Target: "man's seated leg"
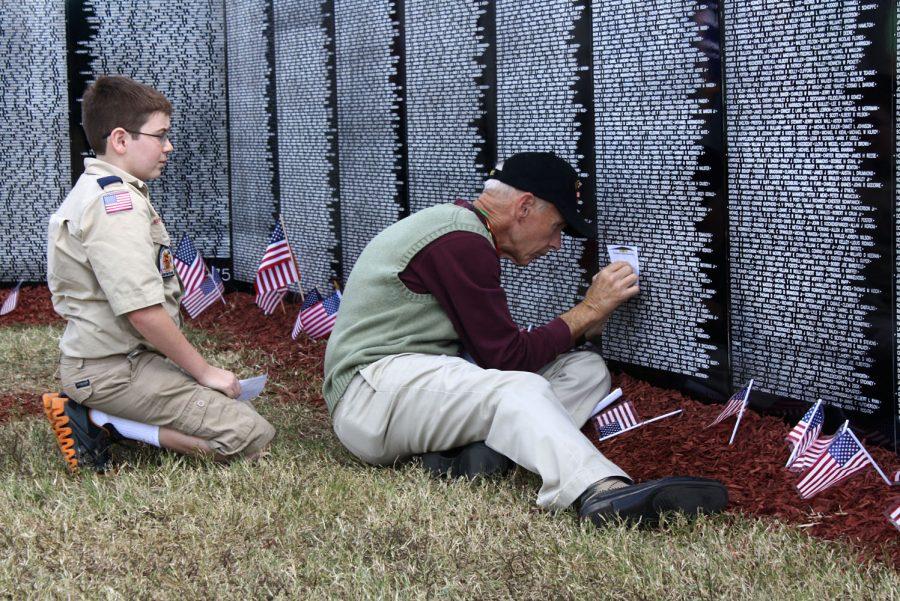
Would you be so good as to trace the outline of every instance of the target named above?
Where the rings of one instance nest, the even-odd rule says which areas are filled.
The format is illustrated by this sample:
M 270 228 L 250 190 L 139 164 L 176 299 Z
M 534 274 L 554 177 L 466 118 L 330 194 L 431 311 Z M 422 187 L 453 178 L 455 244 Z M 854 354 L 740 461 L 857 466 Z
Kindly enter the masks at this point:
M 209 452 L 221 458 L 256 455 L 274 438 L 274 428 L 247 403 L 236 401 L 216 391 L 203 387 L 172 363 L 157 353 L 146 351 L 126 357 L 114 357 L 98 360 L 77 360 L 64 357 L 59 368 L 64 391 L 80 403 L 108 414 L 141 423 L 160 427 L 159 440 L 161 446 L 182 452 L 197 453 Z
M 609 461 L 582 435 L 556 397 L 546 379 L 534 373 L 482 369 L 458 358 L 423 355 L 399 355 L 386 358 L 366 368 L 352 381 L 333 415 L 335 431 L 341 441 L 353 454 L 367 462 L 384 465 L 417 454 L 450 449 L 483 440 L 487 446 L 527 469 L 540 475 L 544 483 L 537 502 L 544 507 L 565 508 L 593 483 L 611 476 L 627 477 L 622 470 Z
M 483 438 L 488 446 L 525 468 L 540 475 L 543 481 L 537 504 L 549 508 L 567 508 L 581 498 L 583 513 L 591 511 L 593 492 L 616 493 L 614 502 L 601 495 L 596 513 L 628 511 L 630 506 L 648 507 L 660 512 L 678 508 L 691 512 L 720 510 L 726 499 L 723 488 L 698 496 L 687 490 L 687 480 L 648 487 L 643 485 L 632 486 L 628 476 L 599 452 L 578 430 L 546 379 L 533 373 L 484 370 L 457 358 L 416 355 L 402 355 L 385 358 L 365 369 L 351 383 L 333 415 L 336 435 L 353 454 L 367 462 L 384 465 L 414 454 L 457 447 Z
M 610 391 L 611 379 L 606 364 L 600 355 L 589 351 L 578 351 L 563 354 L 543 368 L 539 374 L 548 380 L 555 394 L 578 427 L 587 421 L 593 407 Z M 423 466 L 436 477 L 473 477 L 504 475 L 515 465 L 506 457 L 488 447 L 481 441 L 446 451 L 435 451 L 420 455 Z

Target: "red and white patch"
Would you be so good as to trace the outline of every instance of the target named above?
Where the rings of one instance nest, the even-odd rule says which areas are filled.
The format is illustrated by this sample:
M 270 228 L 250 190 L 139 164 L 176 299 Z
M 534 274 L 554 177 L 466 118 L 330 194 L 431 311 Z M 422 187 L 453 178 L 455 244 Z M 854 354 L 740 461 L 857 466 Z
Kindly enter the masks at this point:
M 133 207 L 130 193 L 127 191 L 120 191 L 102 195 L 102 200 L 106 213 L 110 214 L 118 212 L 131 210 Z

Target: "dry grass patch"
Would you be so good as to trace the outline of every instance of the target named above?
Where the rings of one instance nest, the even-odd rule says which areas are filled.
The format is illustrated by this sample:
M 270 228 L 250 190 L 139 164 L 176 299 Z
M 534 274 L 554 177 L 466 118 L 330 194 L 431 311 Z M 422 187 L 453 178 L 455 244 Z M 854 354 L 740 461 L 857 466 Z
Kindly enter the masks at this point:
M 793 529 L 761 520 L 722 516 L 689 524 L 677 519 L 661 531 L 645 532 L 620 526 L 601 530 L 577 524 L 570 513 L 551 514 L 532 507 L 538 481 L 526 472 L 507 480 L 477 483 L 433 481 L 415 466 L 376 470 L 358 464 L 339 447 L 315 410 L 294 404 L 262 402 L 259 409 L 282 430 L 270 456 L 260 463 L 223 466 L 145 449 L 120 449 L 115 474 L 68 477 L 55 453 L 49 430 L 41 420 L 24 420 L 0 427 L 0 589 L 22 596 L 81 596 L 95 598 L 436 598 L 724 598 L 813 598 L 817 597 L 890 598 L 900 587 L 899 575 L 879 563 L 858 564 L 856 557 L 841 545 L 812 539 Z
M 58 325 L 26 326 L 16 325 L 0 328 L 0 394 L 17 392 L 31 392 L 38 393 L 55 390 L 57 386 L 54 375 L 58 364 L 59 352 L 58 346 L 63 327 Z

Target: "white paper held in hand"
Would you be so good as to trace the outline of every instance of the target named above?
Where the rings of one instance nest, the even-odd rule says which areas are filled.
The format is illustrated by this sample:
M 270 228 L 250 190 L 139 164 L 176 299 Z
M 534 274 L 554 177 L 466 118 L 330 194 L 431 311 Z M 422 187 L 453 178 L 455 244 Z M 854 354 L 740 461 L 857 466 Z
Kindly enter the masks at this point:
M 635 275 L 640 275 L 639 262 L 639 247 L 630 245 L 607 245 L 610 262 L 623 261 L 627 262 L 632 268 Z
M 239 401 L 249 401 L 259 396 L 264 388 L 267 381 L 267 374 L 262 374 L 262 375 L 247 379 L 240 380 L 241 388 L 241 393 L 237 399 Z

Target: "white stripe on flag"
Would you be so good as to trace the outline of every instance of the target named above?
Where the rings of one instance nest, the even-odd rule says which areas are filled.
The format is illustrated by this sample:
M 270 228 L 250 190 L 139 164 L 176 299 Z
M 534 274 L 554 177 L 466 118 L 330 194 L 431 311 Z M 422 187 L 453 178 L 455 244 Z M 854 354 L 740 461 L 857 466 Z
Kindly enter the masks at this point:
M 0 316 L 5 315 L 11 312 L 16 308 L 19 296 L 20 286 L 21 288 L 21 281 L 9 294 L 0 307 Z

